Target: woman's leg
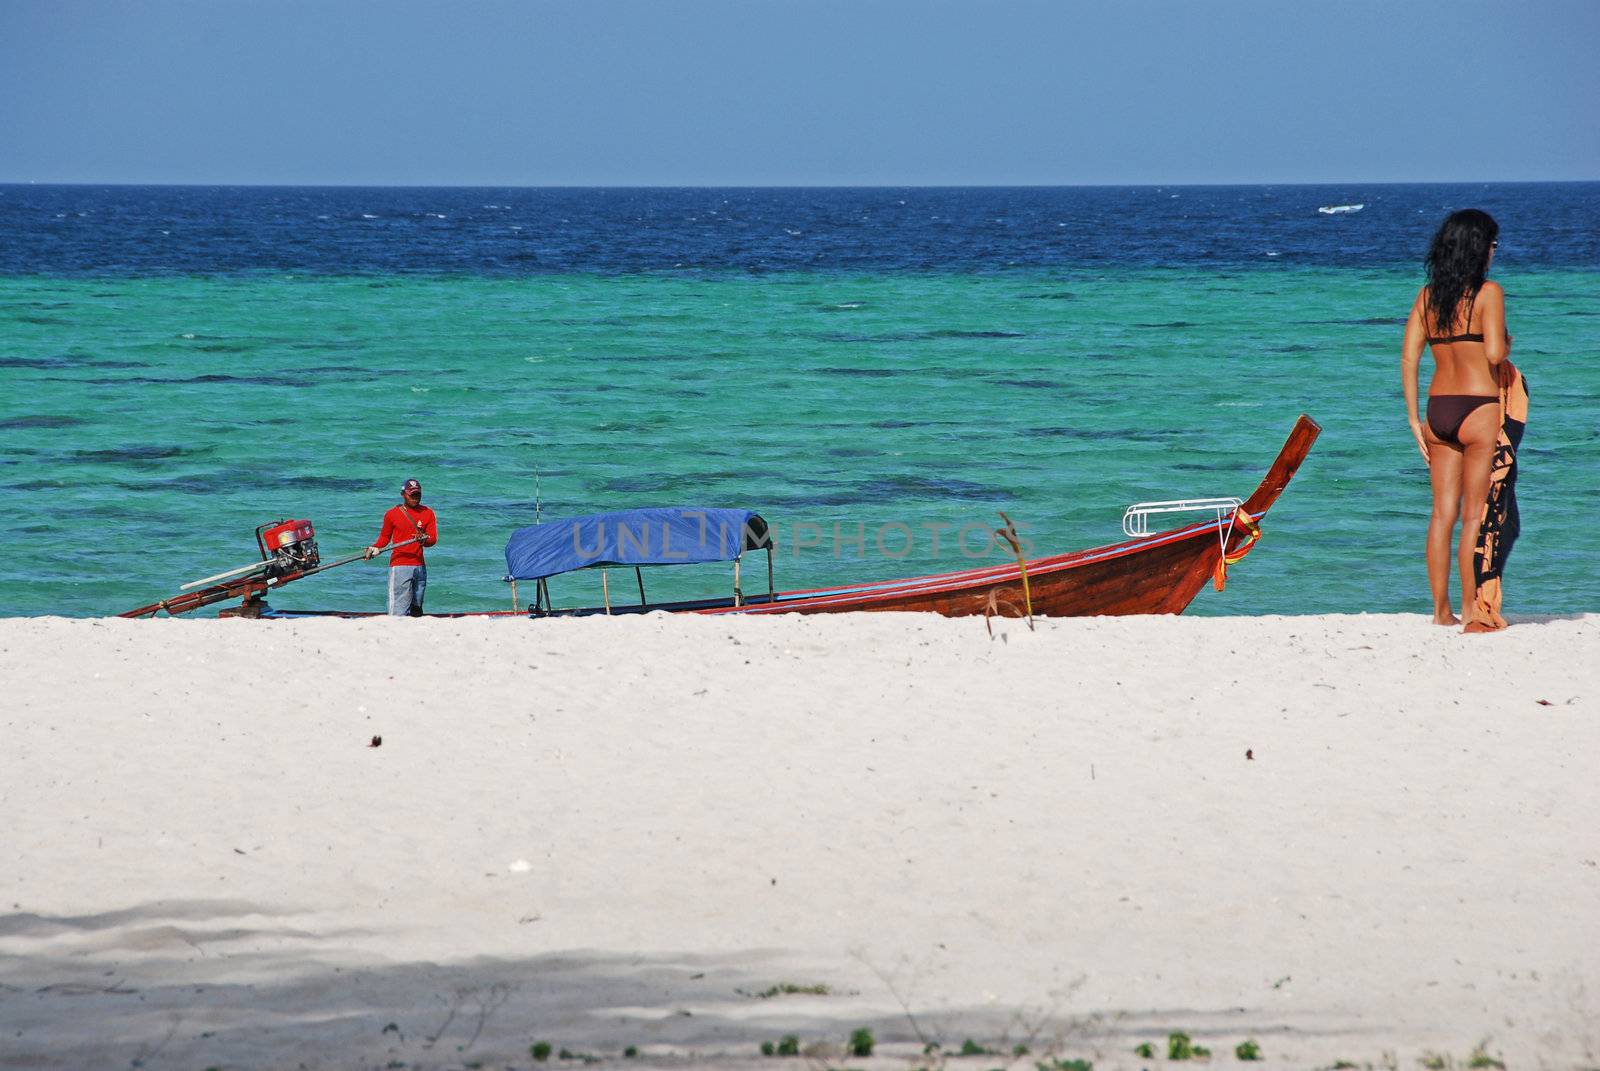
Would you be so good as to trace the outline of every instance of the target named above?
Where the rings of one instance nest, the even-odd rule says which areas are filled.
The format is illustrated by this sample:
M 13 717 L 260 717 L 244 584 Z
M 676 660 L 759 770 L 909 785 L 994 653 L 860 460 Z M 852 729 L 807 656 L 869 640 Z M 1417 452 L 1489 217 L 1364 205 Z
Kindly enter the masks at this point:
M 1463 452 L 1461 448 L 1439 440 L 1425 426 L 1424 435 L 1428 442 L 1429 461 L 1433 500 L 1426 542 L 1426 559 L 1435 624 L 1454 625 L 1460 623 L 1451 611 L 1448 589 L 1450 573 L 1450 540 L 1457 517 L 1461 510 L 1461 500 Z
M 1461 524 L 1458 556 L 1462 593 L 1462 618 L 1470 628 L 1473 620 L 1472 609 L 1476 599 L 1475 552 L 1491 479 L 1491 467 L 1500 432 L 1500 408 L 1496 403 L 1482 406 L 1467 417 L 1457 434 L 1463 444 L 1460 479 L 1461 509 Z

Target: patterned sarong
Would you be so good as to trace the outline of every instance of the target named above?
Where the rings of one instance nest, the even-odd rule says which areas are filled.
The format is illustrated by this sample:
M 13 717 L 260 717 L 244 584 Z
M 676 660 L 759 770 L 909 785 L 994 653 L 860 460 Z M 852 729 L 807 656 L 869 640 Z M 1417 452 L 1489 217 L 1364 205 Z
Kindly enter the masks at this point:
M 1501 614 L 1503 594 L 1502 578 L 1506 562 L 1520 530 L 1520 521 L 1515 494 L 1518 449 L 1525 429 L 1529 408 L 1529 395 L 1523 377 L 1511 362 L 1505 361 L 1498 368 L 1501 422 L 1496 449 L 1491 462 L 1491 480 L 1474 555 L 1476 595 L 1470 627 L 1476 631 L 1505 629 L 1507 622 Z

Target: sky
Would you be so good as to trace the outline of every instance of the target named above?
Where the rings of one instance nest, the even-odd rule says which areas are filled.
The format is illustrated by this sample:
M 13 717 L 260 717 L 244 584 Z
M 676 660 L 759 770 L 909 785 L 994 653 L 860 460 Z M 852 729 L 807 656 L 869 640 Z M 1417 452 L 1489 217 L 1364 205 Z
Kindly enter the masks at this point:
M 0 182 L 215 184 L 578 186 L 1030 185 L 1600 180 L 1600 0 L 1343 0 L 1335 4 L 1306 0 L 519 0 L 0 0 Z

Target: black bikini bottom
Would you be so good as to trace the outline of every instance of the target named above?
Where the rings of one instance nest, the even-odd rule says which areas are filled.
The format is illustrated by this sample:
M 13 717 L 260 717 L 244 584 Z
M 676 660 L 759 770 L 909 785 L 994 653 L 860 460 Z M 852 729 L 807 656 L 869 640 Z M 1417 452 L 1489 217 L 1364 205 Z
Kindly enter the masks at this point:
M 1479 407 L 1500 401 L 1498 395 L 1487 396 L 1469 395 L 1437 395 L 1428 397 L 1427 410 L 1427 422 L 1437 437 L 1446 442 L 1461 445 L 1456 435 L 1466 418 Z

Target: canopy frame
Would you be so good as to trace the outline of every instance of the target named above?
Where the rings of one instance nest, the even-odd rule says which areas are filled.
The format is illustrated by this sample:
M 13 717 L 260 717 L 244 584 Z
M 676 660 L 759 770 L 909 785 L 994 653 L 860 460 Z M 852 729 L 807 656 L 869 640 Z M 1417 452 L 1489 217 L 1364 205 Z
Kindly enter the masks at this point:
M 547 582 L 548 578 L 540 578 L 537 582 L 535 604 L 529 608 L 531 615 L 538 616 L 542 613 L 552 612 L 554 608 L 549 602 Z M 614 613 L 609 590 L 609 571 L 614 566 L 598 565 L 591 567 L 599 571 L 601 579 L 602 611 L 609 616 Z M 733 558 L 733 604 L 740 607 L 746 604 L 741 579 L 741 556 Z M 768 585 L 767 602 L 776 601 L 773 547 L 769 539 L 765 547 L 767 570 Z M 642 574 L 642 567 L 635 565 L 634 570 L 639 591 L 639 608 L 648 609 L 649 605 Z M 513 597 L 513 611 L 517 610 L 515 579 L 511 582 Z

